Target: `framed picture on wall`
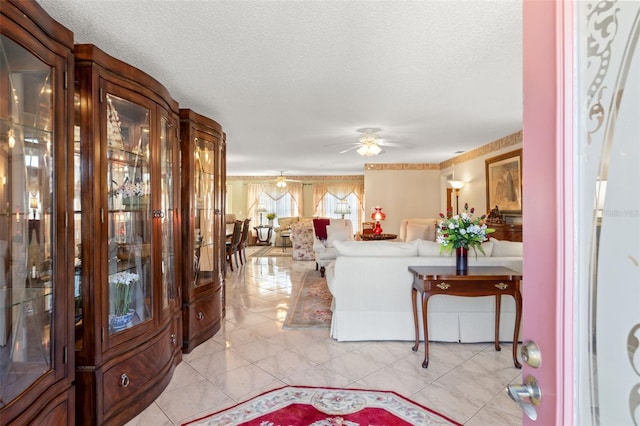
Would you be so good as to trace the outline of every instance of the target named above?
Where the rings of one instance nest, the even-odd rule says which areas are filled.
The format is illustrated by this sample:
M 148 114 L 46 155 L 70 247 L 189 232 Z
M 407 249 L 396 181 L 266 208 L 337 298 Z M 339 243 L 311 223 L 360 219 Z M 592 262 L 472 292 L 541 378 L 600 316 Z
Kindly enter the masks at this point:
M 496 207 L 503 213 L 509 213 L 522 214 L 522 148 L 514 151 L 490 158 L 485 160 L 485 168 L 487 200 L 487 211 L 490 211 Z

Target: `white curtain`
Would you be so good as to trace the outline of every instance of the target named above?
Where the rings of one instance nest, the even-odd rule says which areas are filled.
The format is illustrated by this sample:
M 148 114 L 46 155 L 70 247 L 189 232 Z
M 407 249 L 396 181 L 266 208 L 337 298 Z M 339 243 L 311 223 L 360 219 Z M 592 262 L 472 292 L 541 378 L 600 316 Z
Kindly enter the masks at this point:
M 287 182 L 287 186 L 283 188 L 276 187 L 276 183 L 248 183 L 247 200 L 248 216 L 252 218 L 252 223 L 258 224 L 260 221 L 259 213 L 257 211 L 259 201 L 262 194 L 264 194 L 275 201 L 289 194 L 291 197 L 291 210 L 288 216 L 301 216 L 301 210 L 303 190 L 303 183 L 291 182 Z
M 364 213 L 364 205 L 363 201 L 364 193 L 364 182 L 345 182 L 343 183 L 322 183 L 314 184 L 313 193 L 313 201 L 315 209 L 314 216 L 329 217 L 334 213 L 328 210 L 324 202 L 326 194 L 330 194 L 340 201 L 345 200 L 351 193 L 358 199 L 358 206 L 357 213 L 354 220 L 357 229 L 360 229 Z

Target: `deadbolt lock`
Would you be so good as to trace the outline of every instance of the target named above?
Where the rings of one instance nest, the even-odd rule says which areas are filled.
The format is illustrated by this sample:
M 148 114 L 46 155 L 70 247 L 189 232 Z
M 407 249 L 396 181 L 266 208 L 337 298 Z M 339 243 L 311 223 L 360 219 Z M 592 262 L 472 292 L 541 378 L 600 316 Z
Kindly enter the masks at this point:
M 524 343 L 521 347 L 521 355 L 522 361 L 534 368 L 538 368 L 541 364 L 541 354 L 540 350 L 536 344 L 532 340 Z

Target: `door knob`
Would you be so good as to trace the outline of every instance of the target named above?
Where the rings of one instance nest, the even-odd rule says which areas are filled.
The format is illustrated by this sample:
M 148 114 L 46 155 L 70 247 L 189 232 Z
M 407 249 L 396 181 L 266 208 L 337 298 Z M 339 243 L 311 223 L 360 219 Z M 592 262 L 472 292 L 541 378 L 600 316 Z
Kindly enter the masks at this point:
M 538 406 L 541 401 L 541 390 L 536 380 L 533 376 L 527 376 L 524 384 L 520 385 L 508 385 L 506 391 L 510 398 L 519 404 L 524 413 L 532 420 L 537 420 L 537 412 L 534 406 Z M 527 398 L 530 401 L 526 401 Z

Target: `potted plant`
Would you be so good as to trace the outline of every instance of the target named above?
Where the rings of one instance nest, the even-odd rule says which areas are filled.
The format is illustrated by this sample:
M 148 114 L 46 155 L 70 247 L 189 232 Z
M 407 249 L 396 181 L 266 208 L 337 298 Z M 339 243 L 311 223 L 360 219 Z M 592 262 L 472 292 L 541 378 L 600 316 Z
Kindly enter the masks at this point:
M 110 303 L 110 326 L 114 329 L 120 329 L 125 327 L 133 318 L 134 310 L 130 308 L 132 301 L 134 288 L 133 284 L 138 281 L 139 277 L 137 274 L 124 271 L 109 275 Z
M 273 225 L 273 220 L 277 217 L 276 213 L 272 212 L 266 214 L 266 218 L 268 219 L 269 223 L 269 225 Z

